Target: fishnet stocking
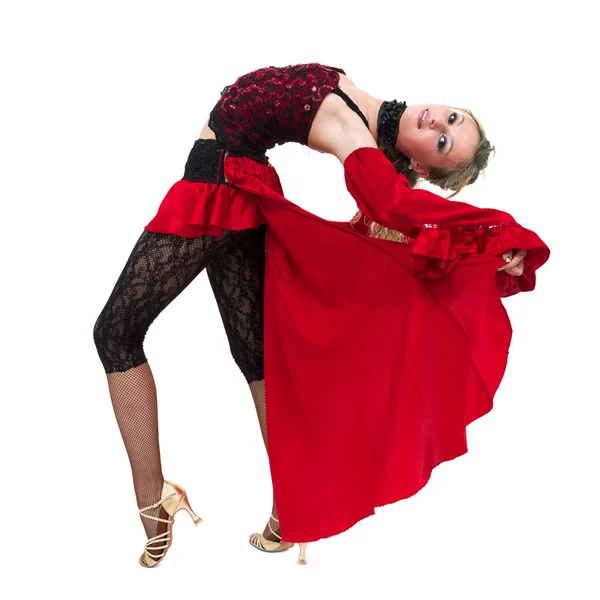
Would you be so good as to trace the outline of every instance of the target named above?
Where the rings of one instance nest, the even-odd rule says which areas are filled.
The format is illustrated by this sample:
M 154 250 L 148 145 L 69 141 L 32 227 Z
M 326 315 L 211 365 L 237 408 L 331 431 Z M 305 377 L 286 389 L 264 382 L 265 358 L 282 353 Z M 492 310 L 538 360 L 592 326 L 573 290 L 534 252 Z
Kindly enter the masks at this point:
M 249 386 L 254 403 L 265 447 L 268 450 L 267 424 L 266 419 L 266 403 L 265 384 L 264 380 L 251 382 Z M 274 541 L 278 541 L 281 539 L 271 532 L 275 532 L 280 536 L 280 530 L 278 520 L 278 516 L 274 499 L 273 500 L 271 515 L 267 524 L 263 532 L 263 536 L 268 539 Z
M 115 372 L 107 375 L 109 390 L 115 414 L 131 465 L 138 508 L 144 507 L 154 503 L 161 498 L 163 482 L 158 432 L 157 399 L 154 380 L 148 362 L 124 372 Z M 141 518 L 148 538 L 166 530 L 167 524 L 146 518 Z M 146 511 L 147 514 L 166 519 L 166 512 L 159 507 Z
M 265 447 L 268 452 L 268 445 L 266 417 L 266 405 L 265 384 L 264 380 L 254 381 L 248 385 L 249 386 L 254 403 Z

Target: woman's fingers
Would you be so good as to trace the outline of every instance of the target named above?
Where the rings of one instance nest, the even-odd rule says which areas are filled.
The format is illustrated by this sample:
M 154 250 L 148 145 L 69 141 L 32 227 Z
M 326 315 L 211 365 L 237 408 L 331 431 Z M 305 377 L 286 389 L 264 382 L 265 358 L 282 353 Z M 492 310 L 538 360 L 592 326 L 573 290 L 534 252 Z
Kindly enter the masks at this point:
M 506 272 L 510 275 L 515 276 L 521 276 L 524 270 L 524 261 L 515 267 L 505 269 Z
M 514 252 L 505 252 L 502 256 L 506 263 L 506 264 L 498 269 L 498 271 L 507 271 L 510 275 L 519 276 L 523 273 L 524 267 L 524 261 L 527 254 L 527 250 L 518 250 Z

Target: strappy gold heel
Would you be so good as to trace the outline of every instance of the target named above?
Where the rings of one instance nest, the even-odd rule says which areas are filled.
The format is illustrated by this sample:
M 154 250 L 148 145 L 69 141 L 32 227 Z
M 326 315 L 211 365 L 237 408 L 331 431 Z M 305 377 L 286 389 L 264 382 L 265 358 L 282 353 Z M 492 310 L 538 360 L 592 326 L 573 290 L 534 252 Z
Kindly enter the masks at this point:
M 276 541 L 267 539 L 263 534 L 255 533 L 250 535 L 249 542 L 252 546 L 264 552 L 273 553 L 282 552 L 288 550 L 294 546 L 294 543 L 284 542 L 279 534 L 272 529 L 271 524 L 271 519 L 277 523 L 279 523 L 278 519 L 271 515 L 268 524 L 269 529 L 274 536 L 279 539 Z
M 148 539 L 144 548 L 144 552 L 140 557 L 139 562 L 141 566 L 149 568 L 153 567 L 163 559 L 172 543 L 172 525 L 174 522 L 174 515 L 180 510 L 186 510 L 192 519 L 195 525 L 201 524 L 202 519 L 196 515 L 190 506 L 185 489 L 175 483 L 164 480 L 161 499 L 155 503 L 139 510 L 139 512 L 142 517 L 161 522 L 168 523 L 167 530 L 164 532 Z M 170 517 L 170 519 L 164 519 L 147 514 L 144 511 L 157 508 L 161 506 Z M 155 554 L 158 551 L 162 552 Z
M 264 534 L 252 533 L 249 539 L 249 543 L 254 547 L 264 552 L 273 553 L 286 551 L 293 547 L 296 543 L 288 542 L 284 542 L 279 534 L 272 529 L 271 524 L 271 519 L 277 523 L 279 523 L 278 519 L 272 515 L 268 523 L 269 529 L 274 536 L 278 538 L 278 541 L 270 540 L 264 537 Z M 307 565 L 306 552 L 307 543 L 299 543 L 300 550 L 297 563 L 301 565 Z

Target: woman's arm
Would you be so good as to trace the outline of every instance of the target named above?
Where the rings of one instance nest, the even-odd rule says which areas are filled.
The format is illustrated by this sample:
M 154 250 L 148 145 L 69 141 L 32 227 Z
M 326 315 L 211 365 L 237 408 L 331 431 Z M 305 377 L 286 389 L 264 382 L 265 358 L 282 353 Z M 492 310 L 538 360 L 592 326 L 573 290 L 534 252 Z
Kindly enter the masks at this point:
M 535 270 L 545 262 L 549 255 L 549 250 L 536 234 L 518 225 L 510 214 L 493 209 L 475 207 L 465 203 L 448 200 L 426 190 L 410 188 L 405 176 L 397 173 L 392 165 L 382 152 L 371 147 L 364 147 L 353 150 L 344 161 L 346 185 L 363 213 L 377 223 L 401 232 L 415 239 L 411 252 L 415 262 L 415 277 L 421 279 L 439 278 L 452 271 L 466 254 L 485 253 L 498 257 L 498 268 L 503 264 L 501 255 L 514 249 L 528 250 L 527 260 Z
M 346 185 L 363 213 L 377 223 L 414 237 L 425 227 L 450 227 L 515 223 L 513 217 L 507 213 L 491 209 L 482 209 L 460 202 L 447 200 L 427 190 L 411 188 L 405 176 L 397 173 L 391 163 L 382 152 L 371 147 L 363 147 L 352 151 L 344 161 Z

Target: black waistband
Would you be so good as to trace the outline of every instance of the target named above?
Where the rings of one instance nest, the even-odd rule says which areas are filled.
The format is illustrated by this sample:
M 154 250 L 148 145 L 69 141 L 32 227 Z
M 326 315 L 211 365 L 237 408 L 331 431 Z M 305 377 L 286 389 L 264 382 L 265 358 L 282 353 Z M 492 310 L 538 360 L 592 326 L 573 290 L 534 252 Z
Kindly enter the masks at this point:
M 226 152 L 215 139 L 199 139 L 196 140 L 187 160 L 184 171 L 183 180 L 194 182 L 203 182 L 221 184 L 225 183 L 224 166 L 224 161 Z

